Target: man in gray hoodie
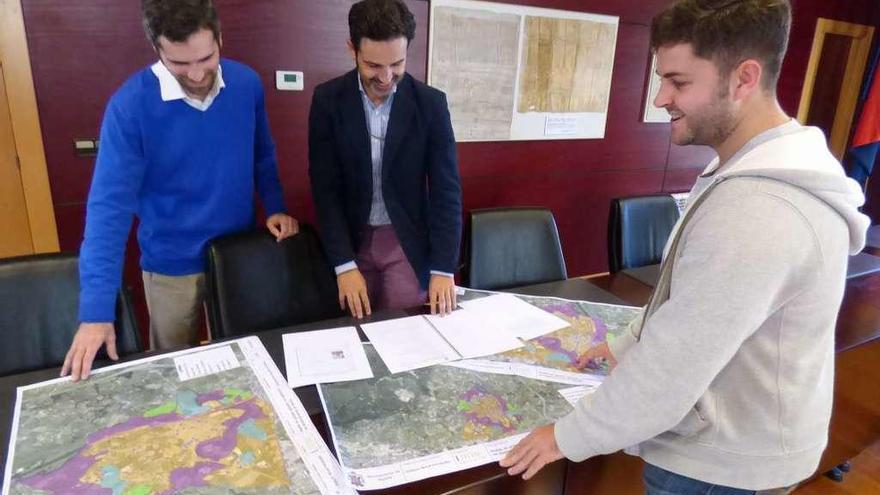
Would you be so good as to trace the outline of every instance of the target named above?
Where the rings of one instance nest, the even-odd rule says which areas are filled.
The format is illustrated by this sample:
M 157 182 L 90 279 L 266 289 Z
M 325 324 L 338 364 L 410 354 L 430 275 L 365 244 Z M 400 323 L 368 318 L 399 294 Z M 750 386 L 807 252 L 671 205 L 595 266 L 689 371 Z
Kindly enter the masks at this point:
M 856 182 L 846 178 L 820 130 L 802 126 L 785 114 L 777 102 L 776 85 L 788 38 L 791 16 L 789 0 L 680 0 L 652 20 L 651 45 L 657 56 L 662 85 L 654 104 L 667 110 L 672 118 L 671 140 L 677 145 L 710 145 L 719 155 L 698 178 L 686 208 L 668 241 L 659 281 L 641 321 L 612 342 L 588 353 L 587 358 L 603 354 L 616 365 L 602 386 L 557 423 L 536 429 L 500 461 L 510 474 L 530 478 L 546 464 L 563 457 L 576 461 L 625 449 L 647 461 L 644 476 L 649 495 L 748 494 L 785 489 L 812 475 L 826 445 L 832 402 L 835 324 L 844 289 L 847 256 L 861 251 L 869 219 L 857 211 L 864 198 Z

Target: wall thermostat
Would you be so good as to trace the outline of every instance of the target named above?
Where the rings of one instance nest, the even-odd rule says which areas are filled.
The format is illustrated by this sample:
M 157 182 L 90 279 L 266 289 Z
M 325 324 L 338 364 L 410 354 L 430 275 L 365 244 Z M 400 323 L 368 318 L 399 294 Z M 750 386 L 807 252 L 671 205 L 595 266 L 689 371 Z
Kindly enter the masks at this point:
M 278 70 L 276 73 L 276 89 L 287 91 L 303 91 L 303 72 L 297 71 L 286 71 Z

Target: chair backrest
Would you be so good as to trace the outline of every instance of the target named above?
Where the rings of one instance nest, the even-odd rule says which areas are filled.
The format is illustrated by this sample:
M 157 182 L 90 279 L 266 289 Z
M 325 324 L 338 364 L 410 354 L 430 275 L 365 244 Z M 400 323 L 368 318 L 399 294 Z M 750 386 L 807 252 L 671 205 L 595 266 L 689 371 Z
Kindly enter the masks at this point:
M 78 258 L 77 254 L 54 254 L 27 256 L 0 260 L 0 376 L 36 369 L 54 367 L 62 364 L 78 325 L 79 278 L 78 267 Z M 144 351 L 128 291 L 122 289 L 117 300 L 115 325 L 117 337 L 117 351 L 122 355 Z M 103 348 L 97 358 L 107 358 Z
M 652 195 L 612 199 L 608 228 L 608 246 L 609 268 L 612 273 L 625 269 L 660 263 L 666 242 L 679 216 L 679 212 L 674 199 L 669 195 Z
M 339 316 L 343 313 L 339 307 L 335 274 L 327 262 L 314 228 L 301 223 L 299 234 L 279 242 L 265 230 L 227 235 L 212 241 L 208 250 L 207 299 L 209 324 L 213 338 L 223 338 Z
M 467 260 L 468 288 L 492 290 L 565 279 L 567 275 L 562 249 L 554 217 L 547 208 L 493 208 L 471 210 Z

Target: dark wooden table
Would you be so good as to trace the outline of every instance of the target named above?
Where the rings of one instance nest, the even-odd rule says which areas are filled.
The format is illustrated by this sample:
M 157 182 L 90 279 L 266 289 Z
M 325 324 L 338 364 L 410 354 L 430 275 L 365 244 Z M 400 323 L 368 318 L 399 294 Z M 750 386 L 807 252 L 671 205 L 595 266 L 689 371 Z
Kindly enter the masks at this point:
M 565 463 L 556 463 L 527 484 L 518 478 L 509 478 L 502 469 L 493 464 L 413 483 L 383 491 L 383 493 L 431 494 L 448 493 L 562 493 L 565 474 Z M 284 333 L 347 326 L 408 316 L 416 313 L 420 310 L 384 311 L 359 321 L 346 317 L 256 333 L 281 371 L 285 373 L 282 339 Z M 0 459 L 0 465 L 5 465 L 17 387 L 55 378 L 59 372 L 58 367 L 14 375 L 0 377 Z M 620 304 L 624 301 L 584 279 L 571 279 L 564 281 L 518 288 L 514 292 L 536 295 L 547 295 L 575 299 L 585 299 L 600 302 Z M 310 386 L 294 389 L 320 431 L 332 448 L 316 387 Z M 135 360 L 156 353 L 146 353 L 125 357 L 123 361 Z
M 880 394 L 876 393 L 880 375 L 880 275 L 872 275 L 849 281 L 837 328 L 837 385 L 831 441 L 822 466 L 831 466 L 858 453 L 880 436 Z M 641 460 L 621 453 L 596 457 L 581 463 L 558 462 L 544 468 L 540 474 L 528 482 L 509 477 L 497 465 L 492 464 L 425 480 L 382 491 L 382 493 L 401 494 L 543 494 L 641 495 L 644 490 L 641 480 Z M 646 303 L 652 288 L 637 278 L 622 272 L 593 278 L 579 278 L 513 289 L 509 292 L 610 303 L 640 305 Z M 54 378 L 60 371 L 56 368 L 9 376 L 0 378 L 0 465 L 5 465 L 16 387 Z M 344 326 L 411 315 L 416 311 L 389 311 L 375 314 L 368 320 L 357 322 L 348 317 L 256 333 L 276 363 L 284 373 L 282 334 L 290 332 Z M 315 387 L 302 387 L 295 390 L 325 438 L 329 438 Z M 127 357 L 130 361 L 148 354 Z

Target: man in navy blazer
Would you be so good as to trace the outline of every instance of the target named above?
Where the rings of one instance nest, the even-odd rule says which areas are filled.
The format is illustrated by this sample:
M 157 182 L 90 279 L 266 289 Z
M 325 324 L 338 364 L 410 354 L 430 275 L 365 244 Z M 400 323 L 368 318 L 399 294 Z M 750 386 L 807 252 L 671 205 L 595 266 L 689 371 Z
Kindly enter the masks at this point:
M 358 68 L 316 87 L 309 116 L 309 172 L 325 250 L 337 273 L 340 306 L 359 318 L 375 309 L 392 309 L 430 303 L 432 313 L 447 314 L 455 305 L 454 272 L 456 268 L 461 237 L 461 190 L 453 133 L 445 94 L 405 74 L 407 48 L 415 33 L 414 17 L 401 0 L 364 0 L 353 5 L 349 13 L 350 39 L 347 46 Z

